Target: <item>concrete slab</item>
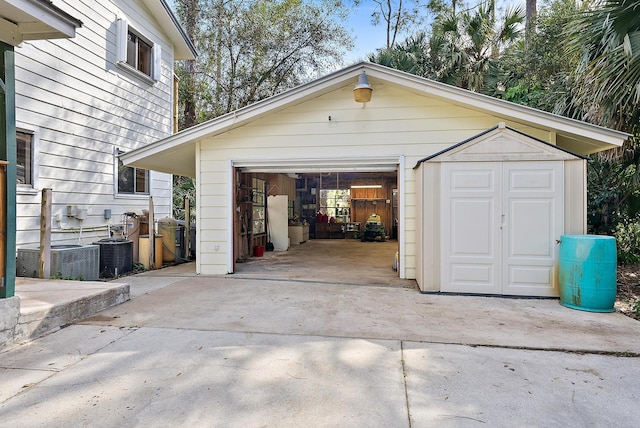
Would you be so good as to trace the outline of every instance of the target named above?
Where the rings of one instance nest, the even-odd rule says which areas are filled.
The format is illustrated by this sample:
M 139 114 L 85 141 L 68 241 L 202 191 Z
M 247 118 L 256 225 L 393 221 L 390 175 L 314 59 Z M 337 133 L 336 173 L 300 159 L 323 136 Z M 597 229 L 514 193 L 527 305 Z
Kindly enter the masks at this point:
M 600 355 L 586 355 L 506 349 L 479 348 L 404 342 L 403 347 L 409 412 L 411 416 L 411 427 L 475 427 L 479 426 L 504 427 L 606 427 L 638 427 L 640 420 L 637 405 L 640 399 L 637 375 L 640 371 L 640 361 L 636 358 L 618 358 Z
M 283 427 L 324 426 L 360 427 L 365 426 L 408 427 L 399 343 L 394 341 L 377 341 L 296 336 L 269 335 L 142 328 L 105 347 L 66 370 L 28 387 L 20 394 L 0 404 L 3 425 L 9 426 L 36 427 L 88 426 L 99 427 L 177 426 L 244 427 L 273 426 Z M 68 330 L 84 327 L 72 326 Z
M 27 427 L 232 426 L 252 427 L 345 426 L 421 427 L 426 426 L 639 426 L 640 418 L 635 410 L 640 397 L 636 374 L 640 372 L 640 323 L 617 313 L 600 314 L 568 309 L 555 300 L 520 299 L 422 294 L 407 282 L 382 281 L 374 285 L 357 281 L 358 272 L 345 279 L 341 272 L 323 271 L 322 280 L 301 277 L 294 267 L 269 272 L 264 269 L 242 275 L 199 277 L 188 264 L 116 280 L 114 286 L 129 284 L 133 299 L 31 342 L 0 352 L 0 419 L 3 425 Z
M 131 330 L 111 327 L 91 326 L 75 326 L 71 328 L 66 328 L 58 331 L 56 335 L 49 335 L 30 342 L 18 347 L 14 347 L 0 354 L 0 378 L 2 378 L 2 388 L 0 388 L 0 402 L 4 402 L 10 398 L 69 368 L 101 349 L 128 334 Z
M 110 282 L 120 284 L 128 284 L 130 287 L 130 297 L 136 297 L 163 288 L 188 278 L 196 277 L 195 268 L 195 263 L 191 262 L 178 265 L 166 267 L 162 269 L 140 273 L 138 274 L 119 278 Z
M 640 353 L 640 323 L 617 313 L 592 313 L 564 308 L 557 300 L 513 299 L 490 297 L 427 295 L 410 288 L 347 285 L 270 280 L 262 281 L 230 277 L 194 277 L 187 278 L 139 297 L 127 303 L 102 312 L 98 318 L 84 320 L 88 324 L 107 324 L 123 327 L 155 327 L 226 331 L 310 335 L 477 345 L 520 348 L 608 353 Z
M 329 240 L 312 240 L 299 245 L 291 246 L 288 251 L 281 252 L 271 251 L 265 252 L 263 257 L 253 257 L 245 263 L 237 263 L 234 276 L 255 279 L 272 279 L 305 281 L 317 283 L 335 283 L 351 285 L 372 285 L 417 288 L 416 280 L 399 279 L 397 272 L 393 270 L 394 257 L 398 249 L 398 241 L 374 242 L 363 242 L 351 239 L 333 239 Z

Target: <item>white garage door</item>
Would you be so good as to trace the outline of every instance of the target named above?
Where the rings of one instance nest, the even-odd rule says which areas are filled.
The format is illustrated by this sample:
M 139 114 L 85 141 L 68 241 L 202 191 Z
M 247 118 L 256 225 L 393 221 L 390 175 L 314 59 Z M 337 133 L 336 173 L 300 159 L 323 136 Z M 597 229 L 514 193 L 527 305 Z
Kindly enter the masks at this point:
M 558 248 L 556 243 L 563 231 L 563 162 L 532 161 L 528 162 L 486 162 L 442 163 L 442 246 L 441 269 L 442 277 L 441 290 L 447 292 L 517 295 L 558 296 L 555 275 Z

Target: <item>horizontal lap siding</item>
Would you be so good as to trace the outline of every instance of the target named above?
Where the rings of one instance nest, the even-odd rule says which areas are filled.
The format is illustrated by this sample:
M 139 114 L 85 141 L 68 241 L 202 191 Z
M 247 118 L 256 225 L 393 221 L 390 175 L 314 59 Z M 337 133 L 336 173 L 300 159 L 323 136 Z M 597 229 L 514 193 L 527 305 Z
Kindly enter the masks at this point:
M 229 240 L 229 229 L 230 225 L 228 200 L 229 196 L 228 190 L 230 186 L 228 179 L 229 162 L 217 159 L 216 152 L 203 147 L 200 158 L 202 171 L 198 182 L 199 186 L 198 203 L 198 223 L 197 238 L 199 242 L 198 260 L 200 268 L 199 273 L 204 274 L 227 274 L 228 251 L 232 251 L 232 246 Z
M 141 2 L 67 0 L 56 2 L 59 7 L 83 22 L 74 39 L 26 42 L 16 50 L 16 98 L 18 127 L 38 133 L 38 188 L 31 192 L 18 192 L 17 243 L 19 248 L 39 243 L 40 189 L 53 188 L 52 215 L 61 214 L 62 223 L 53 222 L 53 241 L 57 243 L 78 242 L 80 225 L 84 228 L 82 241 L 86 243 L 107 235 L 107 224 L 120 225 L 123 213 L 148 209 L 148 196 L 114 196 L 114 152 L 116 148 L 127 151 L 153 142 L 170 134 L 172 129 L 173 52 L 168 40 Z M 116 19 L 125 17 L 131 26 L 162 47 L 162 77 L 160 82 L 150 85 L 116 67 Z M 171 216 L 172 196 L 172 175 L 151 172 L 151 193 L 154 198 L 155 218 Z M 65 217 L 67 204 L 87 210 L 88 216 L 84 222 Z M 111 220 L 104 219 L 104 209 L 111 209 Z
M 377 85 L 375 79 L 369 78 L 374 89 L 372 101 L 364 106 L 353 101 L 352 84 L 305 102 L 266 114 L 248 124 L 226 132 L 222 135 L 203 141 L 200 156 L 200 187 L 202 194 L 199 201 L 202 242 L 201 272 L 212 274 L 226 273 L 228 260 L 226 250 L 231 251 L 232 245 L 228 240 L 228 161 L 296 159 L 352 159 L 358 161 L 369 156 L 405 156 L 404 201 L 404 237 L 405 277 L 415 279 L 417 272 L 417 247 L 419 240 L 416 234 L 422 227 L 418 210 L 416 175 L 413 168 L 420 159 L 445 149 L 495 126 L 505 120 L 470 109 L 457 106 L 439 99 L 417 95 L 392 85 Z M 549 140 L 549 135 L 543 131 L 507 121 L 507 125 L 542 139 Z M 214 251 L 215 245 L 219 245 L 219 252 Z

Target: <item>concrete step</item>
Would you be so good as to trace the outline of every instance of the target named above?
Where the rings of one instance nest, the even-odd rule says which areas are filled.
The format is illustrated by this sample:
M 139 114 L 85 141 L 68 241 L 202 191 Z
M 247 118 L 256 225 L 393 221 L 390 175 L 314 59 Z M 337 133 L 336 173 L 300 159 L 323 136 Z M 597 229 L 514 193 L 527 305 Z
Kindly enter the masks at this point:
M 93 315 L 101 311 L 129 300 L 130 296 L 130 289 L 129 284 L 108 282 L 86 281 L 49 280 L 26 278 L 17 278 L 15 294 L 19 299 L 20 312 L 11 342 L 16 343 L 28 341 Z

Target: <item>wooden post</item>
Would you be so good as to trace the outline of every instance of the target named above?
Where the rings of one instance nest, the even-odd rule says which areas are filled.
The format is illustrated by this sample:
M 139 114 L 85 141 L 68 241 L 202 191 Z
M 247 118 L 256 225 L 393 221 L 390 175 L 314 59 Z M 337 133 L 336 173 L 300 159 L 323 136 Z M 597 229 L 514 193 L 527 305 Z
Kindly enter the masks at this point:
M 51 243 L 51 220 L 52 198 L 52 188 L 42 188 L 41 204 L 40 227 L 40 250 L 39 273 L 39 278 L 48 279 L 51 275 L 50 249 Z
M 154 269 L 158 267 L 155 264 L 155 238 L 154 215 L 154 211 L 153 198 L 151 195 L 149 198 L 148 230 L 149 234 L 149 255 L 148 253 L 149 261 L 149 265 L 150 269 Z
M 185 234 L 186 234 L 184 242 L 185 244 L 185 259 L 190 260 L 190 228 L 191 230 L 190 221 L 190 202 L 187 196 L 184 200 L 185 218 Z

